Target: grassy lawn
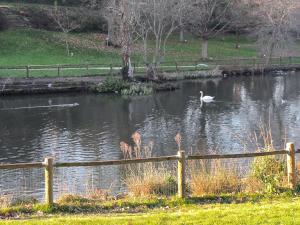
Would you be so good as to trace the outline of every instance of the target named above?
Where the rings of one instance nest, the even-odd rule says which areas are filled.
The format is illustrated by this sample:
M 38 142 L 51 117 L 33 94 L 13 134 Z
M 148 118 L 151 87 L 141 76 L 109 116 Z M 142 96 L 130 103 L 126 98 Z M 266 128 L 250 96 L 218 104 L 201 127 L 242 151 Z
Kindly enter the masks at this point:
M 220 224 L 300 224 L 300 197 L 289 197 L 285 198 L 279 198 L 264 200 L 256 202 L 236 203 L 225 204 L 217 203 L 213 204 L 193 203 L 191 204 L 183 203 L 178 206 L 163 207 L 150 210 L 140 213 L 98 214 L 88 214 L 72 215 L 68 214 L 62 215 L 55 215 L 44 217 L 32 217 L 28 219 L 2 221 L 0 224 L 40 224 L 68 224 L 72 225 L 81 224 L 151 224 Z
M 0 77 L 26 77 L 26 65 L 83 65 L 77 69 L 59 68 L 59 76 L 101 75 L 113 74 L 117 74 L 121 65 L 120 49 L 104 46 L 104 35 L 93 33 L 84 33 L 68 34 L 66 38 L 62 33 L 42 30 L 30 29 L 12 29 L 0 32 L 0 67 L 7 67 L 22 66 L 19 70 L 0 69 Z M 166 50 L 166 56 L 161 66 L 164 71 L 177 71 L 175 61 L 180 71 L 200 70 L 196 65 L 206 64 L 210 65 L 209 62 L 201 62 L 200 58 L 201 42 L 199 39 L 191 35 L 185 35 L 186 42 L 183 43 L 178 40 L 178 35 L 174 35 L 170 37 Z M 236 44 L 236 38 L 233 34 L 224 36 L 216 37 L 209 41 L 209 56 L 215 59 L 248 58 L 257 56 L 257 51 L 254 41 L 246 37 L 241 37 L 239 41 L 240 48 L 235 48 Z M 132 57 L 132 61 L 136 68 L 136 73 L 144 73 L 145 69 L 140 66 L 144 66 L 141 47 L 142 43 L 136 43 L 134 49 L 135 54 Z M 58 68 L 46 69 L 38 69 L 30 68 L 30 77 L 49 77 L 58 75 Z M 71 56 L 66 55 L 65 40 L 69 41 Z M 150 49 L 154 48 L 154 42 L 150 41 L 149 45 Z M 239 63 L 253 64 L 252 60 Z M 96 66 L 91 66 L 87 69 L 86 64 L 96 64 Z M 293 58 L 293 63 L 300 61 L 300 59 Z M 281 62 L 282 63 L 289 63 L 287 58 Z M 272 63 L 280 63 L 279 59 Z M 300 47 L 299 42 L 295 46 Z
M 0 66 L 33 65 L 68 64 L 78 64 L 93 63 L 109 65 L 110 64 L 120 64 L 119 49 L 116 49 L 103 46 L 103 41 L 91 34 L 69 34 L 68 37 L 70 39 L 71 51 L 75 54 L 72 56 L 67 56 L 61 33 L 38 30 L 24 30 L 9 30 L 0 32 Z M 209 55 L 212 57 L 224 58 L 229 57 L 249 57 L 257 55 L 252 41 L 242 37 L 240 50 L 235 48 L 235 36 L 227 36 L 225 37 L 212 39 L 209 44 Z M 177 36 L 172 36 L 167 46 L 167 54 L 166 61 L 185 60 L 197 60 L 199 57 L 201 46 L 200 40 L 192 36 L 188 35 L 186 38 L 187 42 L 183 43 L 179 42 Z M 133 61 L 142 61 L 140 54 L 133 56 Z M 150 46 L 154 44 L 150 42 Z M 88 48 L 88 45 L 93 46 Z
M 71 51 L 75 54 L 72 57 L 67 55 L 64 44 L 59 41 L 60 33 L 37 30 L 8 30 L 6 31 L 0 32 L 0 65 L 3 66 L 30 65 L 40 65 L 63 64 L 78 64 L 93 63 L 110 65 L 110 63 L 119 62 L 118 53 L 113 51 L 99 51 L 91 49 L 71 47 Z
M 121 65 L 120 49 L 104 46 L 103 35 L 90 33 L 72 34 L 68 34 L 67 38 L 69 41 L 72 56 L 67 56 L 64 42 L 66 39 L 62 33 L 31 29 L 13 29 L 0 32 L 0 66 L 23 66 L 20 70 L 10 70 L 0 69 L 0 77 L 6 77 L 10 76 L 17 77 L 26 77 L 26 70 L 24 66 L 33 65 L 84 64 L 95 64 L 106 67 L 111 65 L 116 67 Z M 189 61 L 182 63 L 178 62 L 178 66 L 189 66 L 194 67 L 199 58 L 201 48 L 201 44 L 200 40 L 190 35 L 186 35 L 187 43 L 181 43 L 176 36 L 172 36 L 168 43 L 165 61 L 172 62 L 164 64 L 166 66 L 172 66 L 167 70 L 176 70 L 174 61 Z M 218 58 L 247 57 L 251 57 L 256 55 L 256 49 L 253 41 L 244 37 L 240 41 L 241 48 L 237 49 L 235 47 L 236 38 L 234 36 L 216 37 L 209 42 L 209 57 Z M 60 76 L 106 74 L 110 73 L 110 69 L 101 70 L 96 68 L 88 70 L 84 68 L 75 70 L 61 69 Z M 32 70 L 29 75 L 33 77 L 58 76 L 57 68 L 50 70 Z M 134 49 L 137 53 L 132 57 L 132 61 L 138 66 L 142 65 L 141 43 L 137 43 Z M 150 41 L 149 46 L 154 48 L 154 43 Z M 183 68 L 183 70 L 192 70 L 195 68 Z M 136 69 L 139 70 L 144 71 L 144 69 Z M 113 71 L 114 74 L 119 71 Z

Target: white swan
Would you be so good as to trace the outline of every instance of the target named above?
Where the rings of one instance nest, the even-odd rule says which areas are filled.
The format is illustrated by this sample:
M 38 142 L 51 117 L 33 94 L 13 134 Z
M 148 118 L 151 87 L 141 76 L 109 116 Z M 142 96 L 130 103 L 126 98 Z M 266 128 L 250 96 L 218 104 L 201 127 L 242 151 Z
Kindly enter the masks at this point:
M 200 93 L 201 95 L 200 100 L 206 102 L 210 102 L 214 101 L 214 98 L 216 97 L 208 96 L 203 96 L 203 92 L 201 90 Z

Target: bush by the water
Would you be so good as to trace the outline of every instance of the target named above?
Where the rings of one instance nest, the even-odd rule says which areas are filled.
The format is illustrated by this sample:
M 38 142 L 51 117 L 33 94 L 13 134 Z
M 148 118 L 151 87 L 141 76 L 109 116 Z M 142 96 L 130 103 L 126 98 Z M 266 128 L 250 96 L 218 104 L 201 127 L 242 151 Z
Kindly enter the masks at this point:
M 285 181 L 286 175 L 286 169 L 284 161 L 273 156 L 270 156 L 266 157 L 259 157 L 257 158 L 253 161 L 251 170 L 252 174 L 251 175 L 263 184 L 264 190 L 265 192 L 270 193 L 278 193 L 282 188 L 284 186 L 283 183 Z
M 103 84 L 102 84 L 97 87 L 96 86 L 96 91 L 100 92 L 101 93 L 121 93 L 122 90 L 128 88 L 129 88 L 129 84 L 121 79 L 112 77 L 109 77 L 104 80 Z
M 139 83 L 141 84 L 137 84 L 133 83 L 127 88 L 122 89 L 121 94 L 124 95 L 132 95 L 130 96 L 137 95 L 151 95 L 153 92 L 153 87 L 150 86 L 150 85 Z
M 137 95 L 149 95 L 153 93 L 153 88 L 151 85 L 140 83 L 131 83 L 121 80 L 123 79 L 113 77 L 109 77 L 104 80 L 103 84 L 99 85 L 100 86 L 95 87 L 95 91 L 102 93 L 116 93 L 124 95 L 128 95 L 132 96 Z

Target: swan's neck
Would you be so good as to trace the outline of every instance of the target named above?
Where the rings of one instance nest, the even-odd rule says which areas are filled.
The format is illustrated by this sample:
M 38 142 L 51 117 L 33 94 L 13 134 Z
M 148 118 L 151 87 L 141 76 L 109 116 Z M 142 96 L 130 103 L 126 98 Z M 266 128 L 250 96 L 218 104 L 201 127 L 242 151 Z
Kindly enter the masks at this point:
M 201 93 L 201 100 L 203 97 L 203 92 L 201 90 L 200 95 Z

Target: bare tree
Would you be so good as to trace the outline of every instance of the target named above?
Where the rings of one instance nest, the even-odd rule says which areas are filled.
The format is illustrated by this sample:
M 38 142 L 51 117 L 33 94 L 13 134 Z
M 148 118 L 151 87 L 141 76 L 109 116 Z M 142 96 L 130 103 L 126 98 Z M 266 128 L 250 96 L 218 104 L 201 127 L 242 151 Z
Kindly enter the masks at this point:
M 175 30 L 179 28 L 179 23 L 181 13 L 182 14 L 183 10 L 185 0 L 135 0 L 132 6 L 134 8 L 136 25 L 135 29 L 136 35 L 142 39 L 144 48 L 144 60 L 148 67 L 148 73 L 149 77 L 155 79 L 157 78 L 157 69 L 164 58 L 166 51 L 166 44 L 170 36 Z M 148 45 L 150 38 L 154 40 L 154 47 L 152 50 Z
M 240 35 L 243 33 L 248 33 L 251 31 L 260 23 L 258 18 L 257 17 L 253 12 L 254 11 L 256 7 L 252 4 L 251 0 L 232 0 L 232 3 L 230 8 L 229 17 L 230 22 L 229 27 L 230 30 L 234 31 L 234 32 L 236 36 L 236 48 L 240 48 Z
M 49 9 L 49 8 L 45 9 L 45 11 L 53 20 L 57 26 L 59 30 L 63 31 L 67 55 L 70 55 L 69 44 L 68 37 L 68 33 L 77 29 L 80 27 L 83 20 L 81 9 L 80 7 L 76 8 L 70 7 L 58 7 L 56 4 L 54 7 Z
M 266 63 L 268 63 L 268 59 L 273 56 L 276 51 L 281 51 L 286 48 L 288 43 L 290 43 L 291 39 L 290 33 L 292 24 L 292 13 L 295 6 L 294 4 L 294 0 L 261 0 L 256 2 L 258 5 L 258 10 L 256 11 L 257 15 L 262 21 L 255 29 L 257 33 L 259 48 L 261 52 L 267 59 Z
M 109 41 L 112 41 L 112 38 L 116 38 L 113 41 L 115 46 L 121 46 L 122 63 L 123 61 L 122 73 L 123 79 L 127 79 L 133 76 L 133 72 L 130 59 L 131 55 L 134 38 L 135 14 L 132 8 L 132 0 L 113 0 L 109 5 L 107 9 L 108 20 L 110 24 L 109 25 L 110 29 L 108 39 L 109 37 Z
M 188 16 L 189 24 L 189 30 L 194 34 L 200 37 L 202 42 L 202 49 L 201 54 L 202 58 L 208 58 L 208 40 L 213 37 L 222 32 L 227 28 L 228 28 L 231 22 L 230 17 L 230 8 L 232 3 L 231 0 L 191 0 L 192 4 L 191 11 Z

